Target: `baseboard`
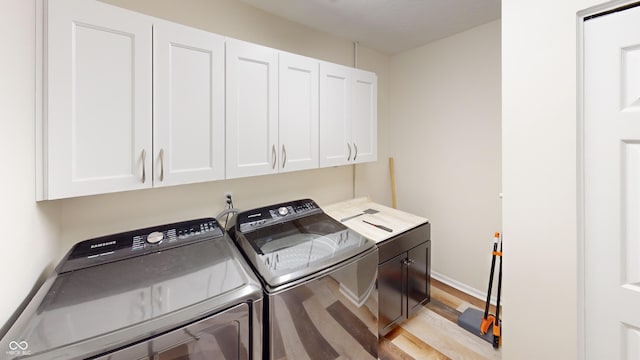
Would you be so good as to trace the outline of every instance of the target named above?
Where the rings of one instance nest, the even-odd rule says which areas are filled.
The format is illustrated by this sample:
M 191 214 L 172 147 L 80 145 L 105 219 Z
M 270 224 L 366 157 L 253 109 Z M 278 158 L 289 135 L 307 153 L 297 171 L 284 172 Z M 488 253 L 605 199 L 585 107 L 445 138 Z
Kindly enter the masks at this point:
M 486 292 L 477 289 L 467 285 L 454 279 L 448 277 L 437 272 L 431 271 L 431 277 L 445 284 L 465 293 L 478 299 L 484 302 L 486 301 Z M 492 296 L 490 303 L 495 306 L 497 302 L 496 296 Z M 503 299 L 501 299 L 501 305 L 505 305 Z M 493 288 L 494 293 L 497 289 Z

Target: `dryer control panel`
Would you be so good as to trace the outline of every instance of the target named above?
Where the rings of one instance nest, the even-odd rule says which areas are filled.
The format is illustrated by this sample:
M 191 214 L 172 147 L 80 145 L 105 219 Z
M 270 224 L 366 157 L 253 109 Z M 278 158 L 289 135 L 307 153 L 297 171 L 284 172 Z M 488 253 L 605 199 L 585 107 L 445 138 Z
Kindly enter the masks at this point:
M 213 217 L 157 226 L 86 240 L 76 244 L 67 254 L 56 270 L 60 274 L 65 272 L 77 270 L 102 263 L 116 261 L 154 252 L 161 251 L 196 242 L 222 237 L 224 232 L 218 222 Z
M 307 216 L 316 213 L 322 212 L 319 206 L 311 199 L 300 200 L 264 207 L 241 213 L 238 216 L 237 226 L 241 232 L 246 232 L 285 221 L 303 216 Z

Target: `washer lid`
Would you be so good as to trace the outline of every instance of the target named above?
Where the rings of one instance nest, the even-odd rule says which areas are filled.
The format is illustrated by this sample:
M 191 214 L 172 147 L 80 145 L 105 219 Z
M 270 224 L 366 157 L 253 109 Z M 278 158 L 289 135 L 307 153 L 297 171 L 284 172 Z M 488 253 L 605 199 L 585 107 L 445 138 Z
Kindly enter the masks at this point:
M 249 259 L 265 282 L 273 288 L 283 284 L 322 270 L 363 252 L 375 246 L 374 242 L 353 231 L 321 212 L 264 227 L 245 233 L 241 233 L 238 239 L 240 245 Z
M 68 272 L 51 277 L 40 290 L 4 339 L 2 343 L 12 341 L 28 345 L 26 350 L 16 349 L 15 356 L 42 354 L 46 359 L 85 357 L 147 338 L 248 300 L 257 300 L 263 296 L 259 281 L 255 278 L 227 235 L 178 247 Z

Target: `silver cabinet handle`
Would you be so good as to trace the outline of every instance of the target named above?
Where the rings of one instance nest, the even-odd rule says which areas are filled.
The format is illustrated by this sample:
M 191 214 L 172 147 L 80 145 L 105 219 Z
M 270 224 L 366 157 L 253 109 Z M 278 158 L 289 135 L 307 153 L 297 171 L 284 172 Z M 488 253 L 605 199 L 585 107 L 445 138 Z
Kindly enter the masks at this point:
M 276 149 L 275 145 L 276 144 L 272 145 L 272 169 L 275 169 L 276 161 Z
M 287 157 L 286 152 L 285 146 L 283 143 L 282 148 L 282 155 L 283 161 L 282 168 L 284 168 L 286 164 Z
M 347 143 L 348 149 L 349 150 L 348 155 L 348 159 L 346 160 L 350 161 L 351 157 L 351 153 L 352 153 L 351 147 L 349 143 Z
M 161 149 L 159 154 L 160 160 L 160 181 L 162 182 L 164 179 L 164 151 L 165 150 Z
M 146 151 L 144 148 L 141 153 L 142 170 L 142 174 L 141 179 L 142 183 L 145 183 L 146 179 Z
M 357 157 L 358 153 L 358 149 L 356 144 L 355 142 L 354 142 L 353 146 L 354 144 L 355 154 L 353 160 L 355 161 Z

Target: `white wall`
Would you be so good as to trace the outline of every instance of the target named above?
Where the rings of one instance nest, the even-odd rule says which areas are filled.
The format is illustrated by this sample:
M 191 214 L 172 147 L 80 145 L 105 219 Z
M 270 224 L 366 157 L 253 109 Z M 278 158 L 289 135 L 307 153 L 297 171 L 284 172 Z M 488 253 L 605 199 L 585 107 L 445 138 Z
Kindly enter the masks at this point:
M 508 301 L 504 308 L 504 315 L 506 320 L 503 354 L 503 359 L 574 359 L 578 357 L 577 290 L 577 269 L 578 249 L 577 245 L 576 162 L 576 12 L 601 2 L 597 0 L 574 0 L 564 1 L 548 0 L 530 1 L 502 0 L 502 7 L 503 175 L 503 228 L 509 239 L 505 244 L 504 294 Z
M 310 196 L 322 205 L 351 198 L 353 194 L 353 167 L 349 166 L 165 188 L 110 194 L 36 203 L 34 189 L 34 44 L 35 0 L 5 0 L 0 3 L 0 36 L 5 50 L 0 58 L 0 163 L 7 170 L 3 172 L 0 189 L 0 223 L 6 248 L 0 254 L 0 282 L 3 286 L 0 301 L 0 324 L 4 324 L 36 283 L 39 275 L 57 262 L 74 243 L 92 237 L 147 226 L 205 216 L 214 216 L 224 208 L 224 191 L 233 191 L 235 206 L 243 209 Z M 112 0 L 108 2 L 159 17 L 221 34 L 304 55 L 347 65 L 353 65 L 353 45 L 350 39 L 340 39 L 276 17 L 248 6 L 237 0 Z M 385 95 L 389 56 L 360 46 L 361 68 L 379 73 L 379 92 Z M 387 126 L 385 102 L 378 107 L 378 120 L 381 127 Z M 375 175 L 379 166 L 375 164 L 357 165 L 357 172 L 366 171 Z M 384 198 L 386 194 L 375 194 L 376 187 L 369 191 L 374 198 Z M 380 158 L 385 160 L 388 156 L 383 146 L 379 151 Z M 386 143 L 385 135 L 380 135 L 381 143 Z
M 0 2 L 0 41 L 2 48 L 0 56 L 0 167 L 0 230 L 2 234 L 0 241 L 0 311 L 0 327 L 7 321 L 32 289 L 43 272 L 47 271 L 52 257 L 58 247 L 57 204 L 38 204 L 34 201 L 35 191 L 34 153 L 34 113 L 34 73 L 34 39 L 35 35 L 34 22 L 35 7 L 33 1 L 16 0 Z
M 501 190 L 500 92 L 500 21 L 494 21 L 467 31 L 394 56 L 391 61 L 391 99 L 389 127 L 390 135 L 390 154 L 394 156 L 399 209 L 426 217 L 432 222 L 432 271 L 476 289 L 481 293 L 486 292 L 490 265 L 493 233 L 501 230 L 501 212 L 499 194 Z

